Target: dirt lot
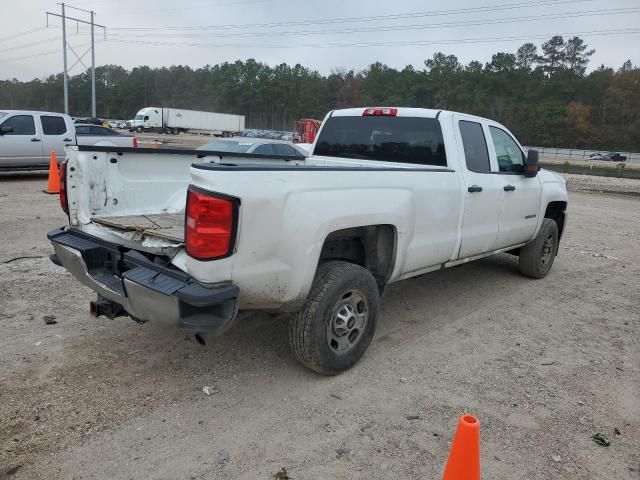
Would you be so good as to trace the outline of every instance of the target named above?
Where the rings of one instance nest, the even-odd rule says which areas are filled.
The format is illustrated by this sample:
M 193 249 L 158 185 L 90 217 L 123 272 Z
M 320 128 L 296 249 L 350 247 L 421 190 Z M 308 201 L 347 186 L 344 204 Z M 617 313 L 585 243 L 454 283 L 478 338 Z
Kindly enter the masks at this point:
M 0 476 L 19 479 L 268 479 L 283 465 L 293 479 L 434 479 L 440 477 L 458 415 L 468 411 L 478 416 L 482 424 L 483 479 L 640 479 L 640 259 L 640 197 L 589 193 L 580 179 L 571 181 L 569 226 L 553 271 L 545 280 L 533 281 L 519 276 L 516 259 L 507 254 L 395 284 L 385 294 L 378 333 L 368 353 L 353 370 L 333 378 L 320 378 L 297 365 L 287 349 L 286 320 L 254 315 L 215 343 L 203 348 L 180 330 L 122 320 L 92 319 L 87 312 L 92 293 L 46 259 L 51 250 L 45 232 L 66 222 L 55 197 L 42 194 L 45 179 L 21 176 L 0 178 L 0 361 Z M 609 437 L 610 447 L 599 446 L 590 438 L 598 432 Z M 43 315 L 55 315 L 58 324 L 45 325 Z M 203 395 L 202 386 L 214 386 L 218 393 Z

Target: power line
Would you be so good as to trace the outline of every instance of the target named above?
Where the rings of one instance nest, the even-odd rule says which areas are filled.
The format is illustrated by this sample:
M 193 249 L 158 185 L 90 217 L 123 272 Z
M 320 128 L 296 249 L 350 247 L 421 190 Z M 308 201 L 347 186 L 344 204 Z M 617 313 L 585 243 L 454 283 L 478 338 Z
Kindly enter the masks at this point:
M 301 48 L 338 48 L 361 47 L 387 47 L 421 45 L 434 45 L 476 43 L 493 43 L 507 41 L 543 39 L 556 35 L 567 36 L 602 36 L 632 34 L 640 33 L 640 29 L 617 29 L 615 30 L 599 30 L 565 33 L 554 33 L 520 36 L 492 37 L 486 37 L 459 39 L 427 40 L 389 42 L 360 42 L 317 44 L 299 44 L 301 43 L 283 45 L 249 44 L 217 44 L 164 42 L 152 41 L 107 39 L 107 41 L 120 43 L 175 47 L 233 48 L 267 48 L 278 49 Z
M 34 46 L 40 45 L 46 43 L 50 43 L 50 42 L 55 40 L 59 40 L 58 36 L 54 37 L 52 37 L 44 39 L 39 41 L 23 44 L 21 44 L 17 46 L 5 48 L 0 50 L 0 52 L 3 52 L 15 50 L 20 50 Z M 77 36 L 79 34 L 72 34 L 73 36 Z
M 471 26 L 509 23 L 525 21 L 534 21 L 573 18 L 597 15 L 616 15 L 640 12 L 640 8 L 624 8 L 615 10 L 605 9 L 577 12 L 546 14 L 535 16 L 524 16 L 485 20 L 477 20 L 443 23 L 401 25 L 333 30 L 313 31 L 314 30 L 275 32 L 218 33 L 170 34 L 163 33 L 129 34 L 121 33 L 111 34 L 110 38 L 126 39 L 131 38 L 167 37 L 182 38 L 220 37 L 224 38 L 235 37 L 242 38 L 272 36 L 320 35 L 350 34 L 372 32 L 378 32 L 416 30 L 432 28 L 449 28 L 463 26 Z
M 45 30 L 46 29 L 45 25 L 37 28 L 17 33 L 1 38 L 0 37 L 0 42 L 4 42 L 6 40 L 10 40 L 17 37 L 23 36 L 29 34 L 34 33 L 41 30 Z
M 1 60 L 3 63 L 16 62 L 32 58 L 60 53 L 60 48 L 55 50 L 47 51 L 33 54 L 29 55 L 10 58 Z M 90 42 L 82 44 L 76 45 L 76 48 L 81 48 L 90 45 Z
M 327 19 L 319 19 L 283 22 L 240 24 L 213 25 L 203 26 L 187 26 L 183 27 L 169 26 L 145 27 L 114 27 L 109 30 L 124 31 L 151 31 L 160 29 L 165 30 L 188 30 L 211 29 L 234 29 L 252 27 L 287 27 L 303 25 L 321 25 L 335 23 L 345 23 L 408 19 L 419 17 L 454 15 L 468 13 L 490 12 L 530 7 L 572 4 L 590 2 L 595 0 L 545 0 L 536 2 L 522 2 L 513 4 L 499 4 L 486 6 L 444 10 L 415 12 L 408 13 L 358 17 L 346 17 Z

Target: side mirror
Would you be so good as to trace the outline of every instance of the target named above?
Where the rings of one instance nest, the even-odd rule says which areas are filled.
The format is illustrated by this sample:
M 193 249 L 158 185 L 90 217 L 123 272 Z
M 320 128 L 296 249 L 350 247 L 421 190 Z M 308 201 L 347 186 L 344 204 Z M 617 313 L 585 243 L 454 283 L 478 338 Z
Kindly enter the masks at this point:
M 539 154 L 537 150 L 531 149 L 527 152 L 527 157 L 524 174 L 525 178 L 531 178 L 536 177 L 540 169 L 539 162 Z
M 9 126 L 3 126 L 1 127 L 0 128 L 0 135 L 2 135 L 13 132 L 13 127 Z

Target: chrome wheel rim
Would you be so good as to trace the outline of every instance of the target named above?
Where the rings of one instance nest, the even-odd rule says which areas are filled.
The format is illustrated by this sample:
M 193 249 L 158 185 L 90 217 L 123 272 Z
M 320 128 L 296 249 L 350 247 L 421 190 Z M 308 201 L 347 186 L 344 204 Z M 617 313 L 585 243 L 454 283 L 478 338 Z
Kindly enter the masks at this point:
M 364 334 L 369 318 L 369 307 L 365 295 L 359 290 L 348 290 L 341 298 L 332 309 L 332 313 L 327 326 L 327 343 L 332 352 L 338 355 L 343 355 L 351 351 L 360 341 Z
M 541 259 L 542 266 L 546 266 L 549 263 L 553 255 L 554 245 L 554 238 L 552 234 L 551 234 L 546 237 L 542 250 Z

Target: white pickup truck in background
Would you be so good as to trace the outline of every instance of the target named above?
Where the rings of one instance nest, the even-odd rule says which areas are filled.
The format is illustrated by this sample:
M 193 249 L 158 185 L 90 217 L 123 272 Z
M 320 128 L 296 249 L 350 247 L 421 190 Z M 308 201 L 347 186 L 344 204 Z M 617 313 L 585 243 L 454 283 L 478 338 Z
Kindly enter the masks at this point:
M 75 125 L 72 119 L 68 115 L 50 112 L 11 110 L 0 111 L 0 170 L 24 170 L 47 169 L 49 165 L 51 151 L 55 151 L 60 162 L 65 156 L 65 147 L 73 145 L 90 145 L 101 144 L 122 147 L 137 147 L 137 141 L 134 136 L 122 134 L 103 127 L 91 125 Z
M 51 258 L 99 294 L 91 306 L 92 314 L 114 317 L 124 314 L 141 321 L 177 322 L 196 332 L 223 332 L 243 309 L 293 312 L 288 333 L 293 353 L 302 364 L 321 374 L 337 374 L 359 361 L 373 338 L 379 310 L 379 298 L 387 284 L 502 252 L 519 255 L 522 274 L 535 278 L 545 277 L 553 263 L 566 220 L 567 192 L 563 177 L 539 168 L 536 150 L 526 153 L 507 128 L 493 121 L 455 112 L 407 108 L 357 108 L 329 112 L 308 158 L 207 151 L 182 151 L 71 146 L 62 169 L 61 200 L 70 225 L 48 233 L 56 253 Z

